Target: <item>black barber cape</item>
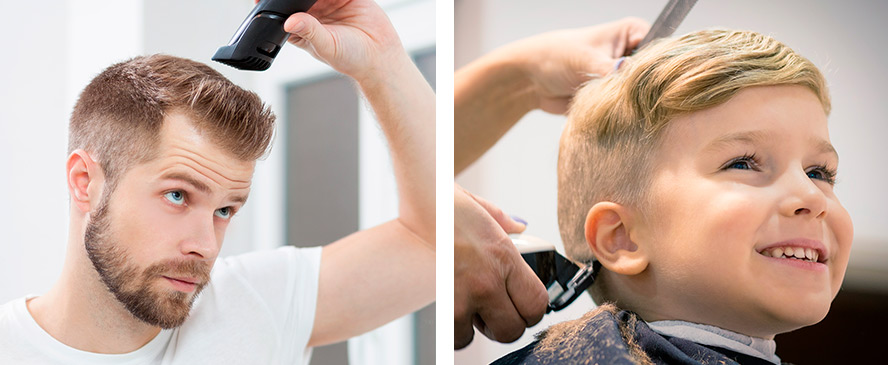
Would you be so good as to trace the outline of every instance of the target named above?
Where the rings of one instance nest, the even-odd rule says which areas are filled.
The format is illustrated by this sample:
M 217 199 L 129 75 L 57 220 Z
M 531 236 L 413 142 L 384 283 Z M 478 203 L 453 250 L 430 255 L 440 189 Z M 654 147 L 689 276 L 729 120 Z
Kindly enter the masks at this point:
M 509 354 L 491 364 L 494 365 L 530 364 L 537 365 L 560 364 L 665 364 L 774 365 L 767 360 L 721 348 L 701 345 L 681 338 L 665 336 L 655 332 L 632 312 L 618 310 L 611 305 L 599 307 L 578 320 L 561 323 L 551 327 L 537 336 L 537 340 L 525 347 Z

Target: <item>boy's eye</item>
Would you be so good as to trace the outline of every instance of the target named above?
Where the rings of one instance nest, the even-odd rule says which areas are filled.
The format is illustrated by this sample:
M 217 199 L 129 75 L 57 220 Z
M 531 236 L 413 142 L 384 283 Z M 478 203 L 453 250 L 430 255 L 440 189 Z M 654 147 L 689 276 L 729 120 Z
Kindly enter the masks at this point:
M 823 165 L 817 166 L 812 169 L 807 171 L 806 174 L 809 178 L 821 180 L 833 185 L 835 184 L 836 180 L 835 181 L 836 173 L 834 170 L 830 169 Z
M 736 169 L 744 169 L 744 170 L 753 168 L 750 165 L 749 161 L 735 161 L 727 168 Z
M 759 170 L 759 165 L 756 159 L 755 155 L 745 155 L 740 157 L 733 159 L 724 165 L 722 169 L 726 170 L 727 169 L 752 170 Z
M 228 219 L 230 218 L 232 213 L 232 209 L 229 207 L 224 207 L 226 208 L 221 208 L 216 210 L 215 215 L 220 218 L 224 219 Z
M 183 205 L 185 202 L 185 196 L 184 192 L 176 190 L 175 191 L 171 191 L 164 194 L 164 196 L 167 200 L 176 205 Z

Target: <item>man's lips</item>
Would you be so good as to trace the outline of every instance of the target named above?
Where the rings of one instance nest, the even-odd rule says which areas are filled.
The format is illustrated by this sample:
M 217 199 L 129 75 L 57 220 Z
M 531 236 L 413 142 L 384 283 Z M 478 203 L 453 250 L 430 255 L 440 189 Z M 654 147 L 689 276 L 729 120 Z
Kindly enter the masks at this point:
M 193 292 L 201 281 L 195 278 L 187 277 L 173 277 L 163 276 L 166 280 L 172 284 L 174 288 L 180 291 L 187 292 Z

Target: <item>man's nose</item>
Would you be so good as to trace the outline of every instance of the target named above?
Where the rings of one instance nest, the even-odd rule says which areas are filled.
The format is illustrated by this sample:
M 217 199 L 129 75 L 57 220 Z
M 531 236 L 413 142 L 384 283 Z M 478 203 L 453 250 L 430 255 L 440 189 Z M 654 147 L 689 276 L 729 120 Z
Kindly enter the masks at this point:
M 809 178 L 804 170 L 796 170 L 798 171 L 788 172 L 782 176 L 779 185 L 785 190 L 785 194 L 779 208 L 781 214 L 788 217 L 798 216 L 819 219 L 825 218 L 827 214 L 827 200 L 826 196 L 813 180 Z
M 213 216 L 211 213 L 207 219 L 206 214 L 200 214 L 203 212 L 194 211 L 188 220 L 186 228 L 187 233 L 184 239 L 180 243 L 180 250 L 183 255 L 189 256 L 194 255 L 199 256 L 200 259 L 215 260 L 219 252 L 219 244 L 216 235 L 215 225 Z

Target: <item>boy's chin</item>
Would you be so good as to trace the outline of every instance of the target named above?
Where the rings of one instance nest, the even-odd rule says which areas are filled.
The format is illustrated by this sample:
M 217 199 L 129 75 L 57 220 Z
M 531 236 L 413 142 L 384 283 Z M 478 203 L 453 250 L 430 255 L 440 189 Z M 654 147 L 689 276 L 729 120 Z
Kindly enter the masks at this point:
M 769 321 L 768 327 L 773 327 L 771 333 L 776 334 L 790 332 L 798 329 L 816 324 L 823 320 L 828 313 L 830 307 L 831 301 L 824 303 L 817 303 L 811 302 L 805 303 L 800 301 L 792 305 L 783 307 L 776 313 L 772 313 L 773 321 Z

